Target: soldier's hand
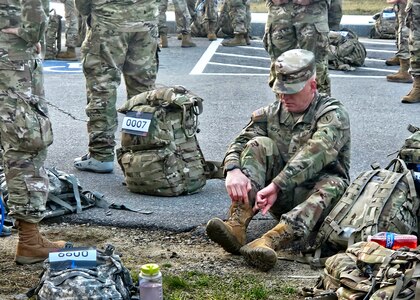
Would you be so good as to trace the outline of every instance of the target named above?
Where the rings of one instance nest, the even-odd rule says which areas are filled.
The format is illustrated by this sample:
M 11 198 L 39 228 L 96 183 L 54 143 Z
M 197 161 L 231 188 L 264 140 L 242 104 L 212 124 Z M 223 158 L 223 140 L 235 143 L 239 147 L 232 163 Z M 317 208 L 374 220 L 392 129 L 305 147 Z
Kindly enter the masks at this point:
M 1 30 L 2 32 L 16 35 L 18 34 L 18 29 L 20 28 L 15 28 L 11 27 L 9 28 L 5 28 Z
M 234 170 L 227 172 L 225 183 L 226 190 L 232 201 L 236 201 L 243 202 L 246 204 L 249 204 L 248 193 L 251 189 L 251 182 L 249 178 L 243 174 L 240 169 L 234 169 Z
M 41 52 L 41 46 L 40 42 L 39 42 L 35 44 L 35 50 L 37 54 L 40 54 Z
M 275 202 L 277 199 L 280 190 L 278 186 L 273 183 L 271 183 L 266 187 L 259 191 L 256 196 L 255 205 L 253 209 L 256 213 L 259 209 L 263 215 L 265 215 Z

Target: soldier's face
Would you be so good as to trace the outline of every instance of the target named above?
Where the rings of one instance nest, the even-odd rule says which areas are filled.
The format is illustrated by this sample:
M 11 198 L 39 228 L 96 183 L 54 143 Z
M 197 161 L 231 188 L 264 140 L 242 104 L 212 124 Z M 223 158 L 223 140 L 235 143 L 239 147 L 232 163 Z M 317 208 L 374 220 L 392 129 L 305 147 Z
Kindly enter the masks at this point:
M 282 102 L 284 106 L 289 112 L 294 113 L 301 113 L 305 111 L 313 100 L 316 89 L 316 82 L 313 78 L 306 83 L 303 89 L 299 92 L 294 94 L 278 94 L 278 99 Z

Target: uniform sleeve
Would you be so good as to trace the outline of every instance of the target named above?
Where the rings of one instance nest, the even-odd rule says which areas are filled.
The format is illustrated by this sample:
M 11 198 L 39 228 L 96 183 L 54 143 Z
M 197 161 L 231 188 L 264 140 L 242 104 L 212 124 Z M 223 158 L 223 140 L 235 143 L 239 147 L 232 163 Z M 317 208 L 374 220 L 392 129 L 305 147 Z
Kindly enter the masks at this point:
M 283 190 L 290 190 L 308 180 L 313 178 L 328 165 L 336 161 L 342 147 L 350 141 L 350 126 L 348 114 L 343 108 L 339 108 L 326 113 L 318 119 L 316 129 L 314 133 L 304 146 L 302 146 L 288 162 L 279 175 L 274 178 L 272 182 Z
M 18 30 L 18 36 L 29 43 L 35 44 L 40 41 L 44 34 L 46 29 L 47 20 L 47 16 L 45 13 L 45 9 L 42 0 L 20 0 L 22 14 L 21 17 L 21 26 Z
M 86 16 L 91 14 L 92 6 L 92 1 L 90 0 L 75 0 L 75 5 L 77 9 L 80 14 Z
M 240 156 L 248 141 L 255 137 L 260 136 L 267 136 L 267 113 L 266 109 L 260 109 L 254 112 L 249 123 L 241 132 L 229 146 L 224 159 L 224 165 L 232 164 L 240 166 Z

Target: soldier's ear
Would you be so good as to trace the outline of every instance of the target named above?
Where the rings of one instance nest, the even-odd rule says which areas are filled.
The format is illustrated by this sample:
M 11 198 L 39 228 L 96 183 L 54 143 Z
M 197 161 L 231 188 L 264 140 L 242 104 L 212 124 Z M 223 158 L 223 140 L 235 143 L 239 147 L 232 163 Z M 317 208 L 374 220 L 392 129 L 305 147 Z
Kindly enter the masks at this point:
M 311 90 L 315 92 L 317 89 L 317 85 L 316 80 L 317 79 L 313 78 L 309 80 L 311 81 L 310 82 Z

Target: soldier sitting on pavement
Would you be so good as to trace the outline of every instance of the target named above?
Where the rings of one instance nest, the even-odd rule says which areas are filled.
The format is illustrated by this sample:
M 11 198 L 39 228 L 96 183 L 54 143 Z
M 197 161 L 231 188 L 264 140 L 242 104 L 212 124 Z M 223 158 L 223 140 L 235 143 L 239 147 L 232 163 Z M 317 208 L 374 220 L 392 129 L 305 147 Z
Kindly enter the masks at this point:
M 254 112 L 249 123 L 230 145 L 224 158 L 225 184 L 231 203 L 228 220 L 224 221 L 216 217 L 209 221 L 206 228 L 207 235 L 227 251 L 233 254 L 241 253 L 249 264 L 266 271 L 274 267 L 277 260 L 277 251 L 291 242 L 297 242 L 300 247 L 306 247 L 309 235 L 315 233 L 324 218 L 346 190 L 349 181 L 350 143 L 350 127 L 348 114 L 341 102 L 324 94 L 318 93 L 316 84 L 315 57 L 312 52 L 302 49 L 295 49 L 284 52 L 275 62 L 275 72 L 276 78 L 272 88 L 277 98 L 275 102 Z M 246 232 L 249 222 L 260 209 L 263 215 L 269 212 L 279 221 L 278 225 L 253 242 L 246 244 Z

